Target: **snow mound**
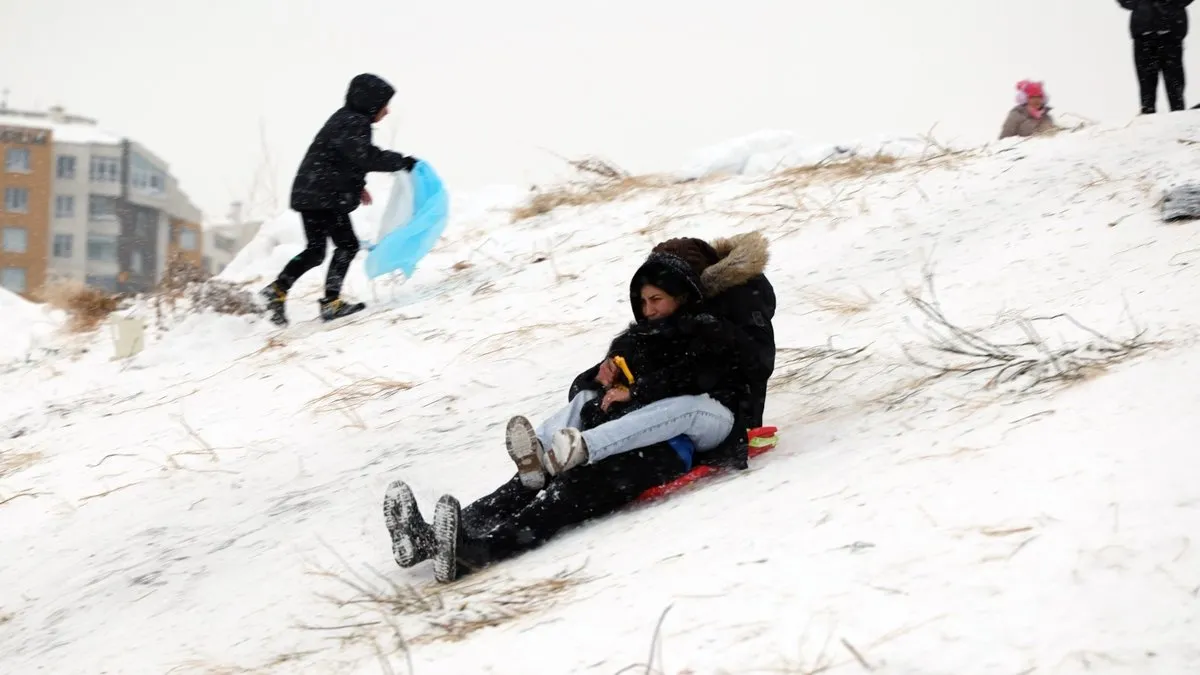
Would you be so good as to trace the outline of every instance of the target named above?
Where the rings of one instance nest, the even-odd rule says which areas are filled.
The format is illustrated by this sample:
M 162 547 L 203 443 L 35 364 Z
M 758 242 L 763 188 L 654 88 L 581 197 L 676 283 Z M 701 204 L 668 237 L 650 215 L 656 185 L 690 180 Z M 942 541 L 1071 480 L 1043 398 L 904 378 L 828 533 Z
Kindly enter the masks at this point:
M 920 156 L 930 151 L 930 141 L 914 137 L 887 137 L 874 140 L 832 144 L 815 144 L 803 138 L 795 132 L 766 130 L 733 139 L 699 150 L 685 166 L 674 174 L 679 180 L 694 180 L 714 176 L 748 176 L 763 175 L 783 169 L 818 165 L 845 160 L 854 157 L 872 157 L 882 155 L 899 158 Z
M 0 364 L 26 358 L 40 346 L 44 345 L 52 333 L 62 326 L 63 313 L 41 304 L 31 302 L 5 289 L 0 289 L 0 317 L 3 317 L 4 328 L 0 330 Z
M 1150 185 L 1184 184 L 1200 176 L 1200 155 L 1178 139 L 1200 135 L 1200 115 L 1187 113 L 989 146 L 951 165 L 898 163 L 887 172 L 847 172 L 836 181 L 754 181 L 741 178 L 776 162 L 824 159 L 796 135 L 767 132 L 724 144 L 696 174 L 723 167 L 739 177 L 695 182 L 516 223 L 481 195 L 410 282 L 344 322 L 299 321 L 281 331 L 262 318 L 194 314 L 153 336 L 139 355 L 115 362 L 107 349 L 7 370 L 0 384 L 0 673 L 464 673 L 771 672 L 1175 674 L 1200 672 L 1196 635 L 1200 490 L 1195 477 L 1200 368 L 1200 250 L 1196 223 L 1164 224 Z M 565 389 L 629 321 L 628 277 L 655 242 L 676 236 L 723 237 L 753 230 L 768 237 L 778 353 L 765 418 L 780 429 L 780 445 L 741 474 L 564 532 L 543 547 L 449 586 L 434 586 L 429 563 L 398 569 L 379 507 L 389 481 L 407 481 L 427 519 L 444 493 L 470 503 L 513 476 L 503 441 L 505 421 L 517 413 L 539 421 L 565 403 Z M 225 276 L 241 279 L 272 276 L 304 243 L 297 216 L 273 219 Z M 5 295 L 1 318 L 26 322 L 30 307 Z M 321 267 L 301 282 L 320 285 Z

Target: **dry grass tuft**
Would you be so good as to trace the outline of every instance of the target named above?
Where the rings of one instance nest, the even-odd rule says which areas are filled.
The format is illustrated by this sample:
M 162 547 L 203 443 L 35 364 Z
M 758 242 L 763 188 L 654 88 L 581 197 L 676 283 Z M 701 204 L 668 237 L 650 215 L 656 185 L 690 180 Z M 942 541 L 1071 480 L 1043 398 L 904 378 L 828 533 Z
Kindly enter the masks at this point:
M 122 300 L 121 296 L 110 293 L 74 280 L 57 280 L 48 283 L 37 293 L 37 299 L 67 313 L 69 319 L 67 328 L 72 332 L 83 333 L 93 331 L 113 312 L 118 308 Z
M 592 157 L 567 162 L 583 177 L 535 193 L 525 205 L 512 209 L 512 223 L 545 214 L 564 206 L 580 206 L 612 202 L 641 191 L 665 188 L 676 185 L 678 181 L 659 175 L 632 175 L 609 162 Z
M 335 582 L 351 593 L 338 596 L 326 594 L 319 596 L 340 609 L 354 611 L 338 626 L 297 625 L 304 630 L 344 631 L 342 638 L 351 641 L 374 641 L 373 629 L 389 627 L 399 636 L 401 628 L 396 619 L 404 620 L 412 637 L 400 639 L 401 647 L 436 642 L 459 642 L 481 629 L 498 626 L 551 608 L 564 593 L 588 580 L 579 569 L 565 570 L 546 578 L 520 580 L 479 573 L 450 584 L 429 584 L 421 587 L 399 583 L 375 570 L 368 568 L 377 579 L 369 579 L 352 571 L 347 575 L 324 570 L 312 573 Z M 379 615 L 382 620 L 369 620 L 364 611 Z
M 612 202 L 644 190 L 665 188 L 673 184 L 671 180 L 658 176 L 632 176 L 616 179 L 607 179 L 563 184 L 537 193 L 524 205 L 512 210 L 512 222 L 528 219 L 548 213 L 561 207 L 581 206 Z
M 411 389 L 416 385 L 412 383 L 384 378 L 367 378 L 338 388 L 309 402 L 307 406 L 319 413 L 352 411 L 373 400 L 387 398 L 397 393 Z
M 843 315 L 853 315 L 865 312 L 874 304 L 875 298 L 860 288 L 861 295 L 815 290 L 808 290 L 802 291 L 802 295 L 807 302 L 820 310 Z
M 975 151 L 955 150 L 942 144 L 934 138 L 931 132 L 921 137 L 925 144 L 923 151 L 917 156 L 907 157 L 894 155 L 881 150 L 873 154 L 857 154 L 852 150 L 850 156 L 834 155 L 813 165 L 786 168 L 768 178 L 762 187 L 750 192 L 747 196 L 788 192 L 794 193 L 817 184 L 838 183 L 855 179 L 865 179 L 905 170 L 925 171 L 953 167 Z M 811 205 L 807 205 L 805 210 L 812 210 Z
M 0 451 L 0 478 L 2 478 L 27 468 L 41 459 L 43 453 L 37 452 L 29 452 L 25 453 L 9 451 Z

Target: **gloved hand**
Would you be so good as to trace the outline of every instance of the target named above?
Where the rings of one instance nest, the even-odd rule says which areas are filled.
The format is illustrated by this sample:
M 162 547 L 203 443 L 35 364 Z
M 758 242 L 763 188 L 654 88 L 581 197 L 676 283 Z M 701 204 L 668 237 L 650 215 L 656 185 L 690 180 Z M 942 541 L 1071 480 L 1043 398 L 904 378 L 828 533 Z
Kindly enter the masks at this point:
M 401 166 L 400 170 L 408 172 L 411 172 L 415 165 L 420 159 L 413 157 L 409 156 L 405 156 Z

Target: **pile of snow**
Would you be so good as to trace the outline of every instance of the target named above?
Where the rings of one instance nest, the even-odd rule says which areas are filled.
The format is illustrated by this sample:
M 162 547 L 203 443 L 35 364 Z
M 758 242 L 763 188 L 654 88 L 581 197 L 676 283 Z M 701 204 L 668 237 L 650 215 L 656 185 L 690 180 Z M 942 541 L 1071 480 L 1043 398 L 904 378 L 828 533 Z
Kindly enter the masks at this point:
M 768 130 L 743 136 L 698 151 L 688 163 L 673 175 L 680 180 L 693 180 L 714 176 L 758 176 L 785 169 L 821 165 L 857 157 L 869 158 L 882 155 L 899 158 L 918 157 L 931 152 L 930 142 L 925 139 L 910 137 L 885 138 L 836 144 L 815 144 L 792 131 L 772 131 Z
M 0 330 L 0 364 L 27 358 L 38 348 L 47 344 L 51 335 L 62 325 L 63 313 L 41 304 L 31 302 L 5 289 L 0 288 L 0 317 L 3 317 L 4 328 Z
M 261 318 L 192 315 L 124 362 L 96 353 L 11 370 L 0 379 L 0 672 L 553 674 L 626 672 L 1119 673 L 1200 673 L 1196 587 L 1200 582 L 1200 484 L 1196 479 L 1200 366 L 1200 255 L 1195 224 L 1165 225 L 1147 184 L 1181 184 L 1200 175 L 1200 155 L 1177 139 L 1200 135 L 1200 113 L 1180 113 L 980 150 L 953 167 L 921 166 L 795 188 L 823 208 L 794 212 L 763 196 L 764 183 L 741 175 L 512 222 L 506 212 L 473 207 L 470 229 L 460 223 L 398 294 L 343 322 L 275 328 Z M 384 487 L 397 477 L 410 483 L 426 518 L 444 492 L 469 503 L 513 476 L 502 433 L 511 414 L 541 419 L 564 403 L 568 384 L 629 320 L 628 277 L 655 241 L 676 236 L 719 237 L 755 229 L 769 236 L 779 351 L 765 419 L 780 428 L 780 445 L 738 475 L 565 532 L 541 548 L 450 586 L 434 587 L 429 564 L 397 569 L 379 509 Z M 290 214 L 273 221 L 231 272 L 269 278 L 303 243 L 298 220 Z M 1070 386 L 1029 387 L 1028 377 L 996 386 L 987 351 L 1035 366 L 1033 379 L 1075 367 Z M 981 339 L 931 324 L 910 298 L 931 269 L 943 316 Z M 1105 341 L 1061 315 L 1120 341 L 1147 329 L 1134 358 L 1091 348 Z M 764 142 L 732 164 L 744 175 L 750 158 L 791 147 Z M 1059 319 L 995 323 L 1015 314 Z

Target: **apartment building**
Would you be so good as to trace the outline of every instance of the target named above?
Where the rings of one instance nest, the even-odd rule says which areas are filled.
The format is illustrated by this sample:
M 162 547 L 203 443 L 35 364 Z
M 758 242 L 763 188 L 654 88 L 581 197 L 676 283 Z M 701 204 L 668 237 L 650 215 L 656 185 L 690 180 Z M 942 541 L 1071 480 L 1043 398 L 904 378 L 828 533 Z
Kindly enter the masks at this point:
M 0 287 L 26 295 L 44 283 L 49 233 L 49 206 L 53 191 L 53 138 L 49 130 L 0 125 L 0 157 L 3 161 L 0 186 L 3 202 L 0 206 Z
M 46 242 L 39 256 L 31 253 L 24 258 L 25 284 L 18 284 L 19 272 L 6 272 L 12 285 L 0 279 L 0 285 L 28 295 L 45 280 L 59 278 L 75 279 L 114 292 L 143 292 L 153 287 L 165 272 L 171 252 L 180 251 L 202 259 L 203 238 L 185 233 L 198 232 L 201 215 L 169 172 L 169 164 L 138 142 L 102 131 L 92 119 L 67 114 L 59 107 L 43 113 L 0 109 L 0 133 L 7 129 L 14 139 L 45 137 L 43 156 L 47 169 L 44 175 L 34 170 L 24 174 L 6 171 L 0 175 L 0 184 L 20 189 L 23 180 L 41 181 L 40 191 L 29 196 L 31 206 L 20 216 L 10 213 L 7 202 L 0 220 L 16 222 L 22 216 L 34 249 L 38 240 Z M 35 156 L 34 144 L 15 144 Z M 30 207 L 36 202 L 42 217 Z M 15 161 L 19 165 L 22 155 L 18 149 Z M 4 262 L 6 268 L 17 264 Z

